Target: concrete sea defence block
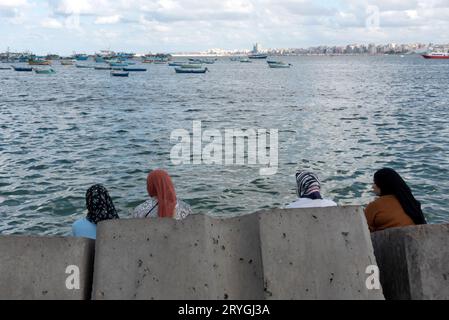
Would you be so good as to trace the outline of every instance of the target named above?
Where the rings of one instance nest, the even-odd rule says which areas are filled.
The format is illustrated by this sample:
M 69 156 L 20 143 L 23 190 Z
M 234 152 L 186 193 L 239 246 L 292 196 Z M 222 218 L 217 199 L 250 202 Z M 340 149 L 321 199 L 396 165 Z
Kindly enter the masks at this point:
M 398 300 L 428 300 L 449 299 L 449 224 L 441 225 L 425 225 L 390 229 L 374 233 L 372 237 L 375 253 L 380 269 L 381 282 L 387 299 Z
M 376 264 L 368 228 L 362 209 L 358 207 L 337 207 L 327 208 L 276 210 L 260 214 L 260 234 L 266 295 L 266 299 L 383 299 L 382 289 L 369 290 L 366 285 L 366 281 L 369 275 L 365 273 L 368 266 Z
M 90 298 L 94 249 L 94 241 L 80 238 L 46 237 L 4 236 L 0 236 L 0 299 L 31 300 L 47 300 L 54 299 L 81 300 Z M 76 276 L 79 270 L 79 290 L 76 279 L 69 277 Z M 76 266 L 78 270 L 71 269 L 70 266 Z M 65 285 L 68 279 L 69 288 Z
M 193 215 L 182 221 L 177 221 L 170 219 L 138 219 L 106 221 L 99 224 L 97 232 L 96 254 L 94 271 L 93 295 L 94 299 L 223 299 L 263 299 L 263 285 L 258 223 L 258 219 L 255 215 L 223 220 L 210 218 L 203 215 Z
M 365 272 L 368 265 L 376 265 L 368 229 L 363 213 L 360 208 L 343 208 L 275 210 L 229 219 L 221 219 L 198 215 L 193 215 L 182 221 L 167 219 L 146 219 L 106 221 L 98 224 L 93 289 L 93 299 L 247 299 L 383 299 L 382 290 L 368 290 L 365 283 L 368 276 Z

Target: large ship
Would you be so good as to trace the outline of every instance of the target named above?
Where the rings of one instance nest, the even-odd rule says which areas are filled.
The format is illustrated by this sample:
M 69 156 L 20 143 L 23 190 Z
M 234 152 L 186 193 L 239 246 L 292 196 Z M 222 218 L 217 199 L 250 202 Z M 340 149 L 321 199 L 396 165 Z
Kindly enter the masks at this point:
M 427 54 L 423 54 L 422 56 L 426 59 L 449 59 L 449 53 L 439 52 L 434 52 Z

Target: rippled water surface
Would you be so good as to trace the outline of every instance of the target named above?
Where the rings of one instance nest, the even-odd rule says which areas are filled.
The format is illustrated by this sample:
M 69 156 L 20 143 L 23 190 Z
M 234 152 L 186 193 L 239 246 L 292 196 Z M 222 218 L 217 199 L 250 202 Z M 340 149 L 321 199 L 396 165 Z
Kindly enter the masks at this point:
M 178 75 L 167 65 L 148 65 L 149 72 L 132 74 L 129 78 L 112 78 L 108 72 L 55 65 L 57 74 L 51 76 L 0 70 L 0 232 L 4 234 L 19 233 L 64 235 L 69 233 L 71 223 L 85 212 L 85 191 L 92 183 L 102 183 L 108 188 L 121 215 L 126 218 L 132 208 L 146 198 L 145 177 L 150 168 L 167 167 L 174 179 L 179 196 L 192 205 L 195 212 L 213 215 L 235 215 L 249 213 L 259 209 L 282 206 L 295 198 L 294 170 L 301 168 L 316 170 L 323 181 L 323 193 L 342 204 L 365 204 L 374 198 L 370 191 L 373 171 L 385 166 L 394 167 L 404 176 L 423 205 L 426 216 L 433 222 L 449 222 L 449 182 L 449 61 L 428 61 L 414 56 L 404 58 L 388 56 L 384 57 L 293 57 L 283 59 L 293 64 L 292 69 L 269 69 L 264 61 L 245 64 L 222 59 L 209 67 L 211 72 L 204 75 Z M 172 165 L 169 157 L 173 143 L 169 142 L 172 130 L 180 128 L 192 131 L 192 120 L 202 120 L 204 129 L 247 128 L 279 129 L 279 168 L 276 176 L 259 176 L 259 166 Z

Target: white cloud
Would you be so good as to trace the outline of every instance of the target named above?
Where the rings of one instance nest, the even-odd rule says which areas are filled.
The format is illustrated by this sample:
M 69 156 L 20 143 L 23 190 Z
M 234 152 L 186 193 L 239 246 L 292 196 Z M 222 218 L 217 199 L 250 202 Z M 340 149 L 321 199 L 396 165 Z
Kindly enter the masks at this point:
M 114 15 L 112 16 L 106 16 L 98 17 L 96 18 L 94 23 L 97 24 L 115 24 L 120 22 L 121 20 L 121 16 L 119 15 Z
M 63 28 L 63 24 L 59 21 L 57 19 L 51 18 L 46 18 L 48 19 L 44 19 L 41 23 L 41 26 L 45 28 L 52 29 L 58 29 Z

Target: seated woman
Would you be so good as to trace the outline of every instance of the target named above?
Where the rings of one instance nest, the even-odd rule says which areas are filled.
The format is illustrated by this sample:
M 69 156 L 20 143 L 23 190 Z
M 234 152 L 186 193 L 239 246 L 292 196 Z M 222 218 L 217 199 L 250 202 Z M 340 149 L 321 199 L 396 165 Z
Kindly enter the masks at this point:
M 111 198 L 106 188 L 98 184 L 89 188 L 86 193 L 86 205 L 88 212 L 86 217 L 78 220 L 72 225 L 72 232 L 75 237 L 84 237 L 96 240 L 96 231 L 97 223 L 101 221 L 113 219 L 119 219 L 119 217 L 114 206 Z
M 376 200 L 368 205 L 365 210 L 366 219 L 371 232 L 374 232 L 390 228 L 410 226 L 413 225 L 426 224 L 426 220 L 421 209 L 421 204 L 414 197 L 410 189 L 398 173 L 392 169 L 388 168 L 384 168 L 376 172 L 374 176 L 373 190 L 375 194 L 379 196 Z
M 133 216 L 135 218 L 146 218 L 157 217 L 172 218 L 179 220 L 186 218 L 191 213 L 191 209 L 189 205 L 182 201 L 177 199 L 174 186 L 170 177 L 166 171 L 158 169 L 151 172 L 147 178 L 147 190 L 148 194 L 151 198 L 134 209 Z
M 333 200 L 323 199 L 320 193 L 321 189 L 321 185 L 319 181 L 317 176 L 313 173 L 304 171 L 298 171 L 296 174 L 298 200 L 291 204 L 286 207 L 287 209 L 294 208 L 302 208 L 325 207 L 332 207 L 337 205 Z

